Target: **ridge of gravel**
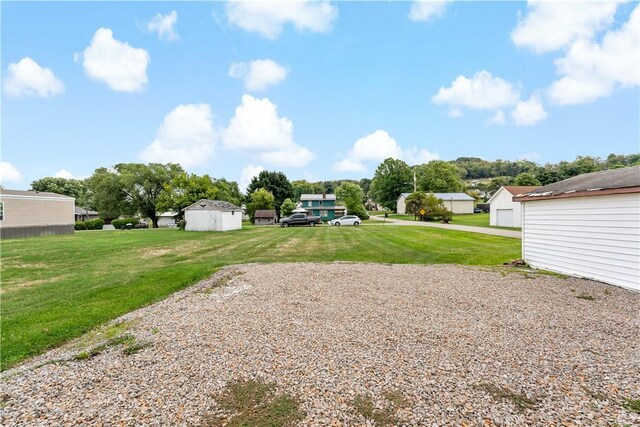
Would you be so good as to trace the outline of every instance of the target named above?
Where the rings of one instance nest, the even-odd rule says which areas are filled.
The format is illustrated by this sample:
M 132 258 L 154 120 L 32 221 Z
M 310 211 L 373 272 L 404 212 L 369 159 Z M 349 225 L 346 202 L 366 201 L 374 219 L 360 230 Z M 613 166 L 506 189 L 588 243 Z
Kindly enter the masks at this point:
M 204 425 L 207 416 L 218 413 L 214 397 L 230 382 L 251 377 L 276 384 L 279 390 L 298 397 L 306 417 L 300 425 L 375 425 L 353 409 L 358 396 L 370 397 L 378 408 L 390 406 L 385 396 L 392 392 L 403 397 L 405 404 L 393 408 L 397 425 L 539 426 L 558 425 L 620 426 L 640 424 L 640 416 L 622 407 L 626 398 L 640 399 L 640 294 L 588 280 L 540 274 L 505 268 L 344 263 L 278 263 L 229 266 L 207 279 L 150 306 L 132 312 L 111 323 L 139 345 L 128 355 L 123 344 L 107 345 L 92 357 L 78 358 L 79 354 L 109 342 L 107 332 L 83 337 L 3 373 L 0 400 L 1 425 Z

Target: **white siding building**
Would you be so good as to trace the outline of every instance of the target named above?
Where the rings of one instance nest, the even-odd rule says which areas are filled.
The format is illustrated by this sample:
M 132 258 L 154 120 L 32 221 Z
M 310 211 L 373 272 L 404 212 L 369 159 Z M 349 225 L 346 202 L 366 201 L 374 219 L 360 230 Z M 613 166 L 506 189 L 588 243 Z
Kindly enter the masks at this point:
M 226 231 L 240 229 L 242 228 L 242 212 L 241 208 L 225 201 L 203 199 L 183 209 L 185 216 L 185 231 Z
M 588 278 L 640 291 L 640 166 L 585 174 L 539 188 L 515 198 L 522 203 L 523 232 L 522 237 L 522 257 L 531 267 L 555 271 L 564 274 Z
M 503 186 L 495 192 L 488 202 L 490 206 L 490 226 L 513 227 L 522 228 L 521 213 L 521 202 L 517 202 L 513 201 L 513 197 L 523 193 L 529 192 L 535 190 L 539 186 Z
M 433 193 L 434 196 L 442 200 L 442 205 L 447 209 L 456 214 L 473 214 L 475 199 L 472 197 L 464 193 Z M 396 210 L 398 214 L 406 214 L 406 198 L 412 193 L 402 193 L 397 200 L 397 208 Z

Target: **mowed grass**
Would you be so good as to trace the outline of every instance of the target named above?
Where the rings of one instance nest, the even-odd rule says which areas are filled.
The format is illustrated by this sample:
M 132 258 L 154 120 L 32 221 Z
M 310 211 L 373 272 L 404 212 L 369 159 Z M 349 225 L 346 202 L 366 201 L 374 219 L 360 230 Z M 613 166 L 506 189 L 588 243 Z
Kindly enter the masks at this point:
M 510 227 L 490 227 L 490 213 L 478 213 L 476 214 L 459 214 L 453 215 L 452 221 L 449 223 L 457 225 L 464 225 L 480 227 L 488 227 L 502 229 L 517 230 L 521 230 L 520 228 Z M 411 215 L 406 215 L 392 214 L 389 218 L 393 220 L 393 218 L 413 221 L 415 216 Z
M 317 227 L 313 228 L 247 227 L 241 230 L 223 233 L 186 232 L 173 229 L 147 230 L 78 232 L 73 235 L 2 241 L 1 366 L 3 370 L 29 357 L 61 344 L 121 315 L 164 298 L 168 295 L 210 275 L 222 266 L 247 262 L 344 261 L 429 264 L 436 263 L 451 263 L 473 265 L 494 265 L 520 257 L 520 240 L 422 227 L 397 227 L 380 225 L 367 227 Z M 389 286 L 393 286 L 393 278 L 389 278 Z

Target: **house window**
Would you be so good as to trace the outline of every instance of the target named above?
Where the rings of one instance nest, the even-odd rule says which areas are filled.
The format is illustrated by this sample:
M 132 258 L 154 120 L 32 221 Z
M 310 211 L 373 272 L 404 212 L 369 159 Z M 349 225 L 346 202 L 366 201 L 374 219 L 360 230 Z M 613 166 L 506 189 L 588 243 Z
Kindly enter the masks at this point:
M 321 212 L 321 216 L 325 217 L 328 216 L 328 211 L 326 210 L 322 210 Z
M 4 220 L 4 202 L 0 201 L 0 221 L 3 220 Z

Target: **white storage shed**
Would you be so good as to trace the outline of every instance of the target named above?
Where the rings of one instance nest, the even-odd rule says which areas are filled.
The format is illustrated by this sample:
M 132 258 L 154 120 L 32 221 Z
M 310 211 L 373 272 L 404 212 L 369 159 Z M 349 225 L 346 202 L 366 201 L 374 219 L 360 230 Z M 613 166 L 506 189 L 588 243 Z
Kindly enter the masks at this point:
M 442 205 L 453 213 L 456 214 L 474 214 L 474 209 L 475 199 L 465 193 L 431 193 L 436 197 L 442 200 Z M 397 207 L 396 212 L 399 214 L 406 214 L 406 198 L 412 193 L 402 193 L 397 200 Z
M 503 186 L 496 191 L 488 201 L 490 208 L 490 226 L 513 227 L 519 228 L 522 227 L 521 214 L 521 202 L 512 201 L 514 196 L 535 190 L 539 186 Z
M 240 229 L 242 228 L 242 209 L 228 202 L 215 200 L 202 199 L 197 202 L 185 208 L 184 207 L 185 230 L 190 231 L 226 231 Z
M 640 166 L 636 166 L 581 175 L 542 187 L 514 198 L 515 201 L 522 202 L 523 231 L 522 236 L 522 257 L 531 267 L 554 271 L 569 275 L 588 278 L 634 290 L 640 291 Z

